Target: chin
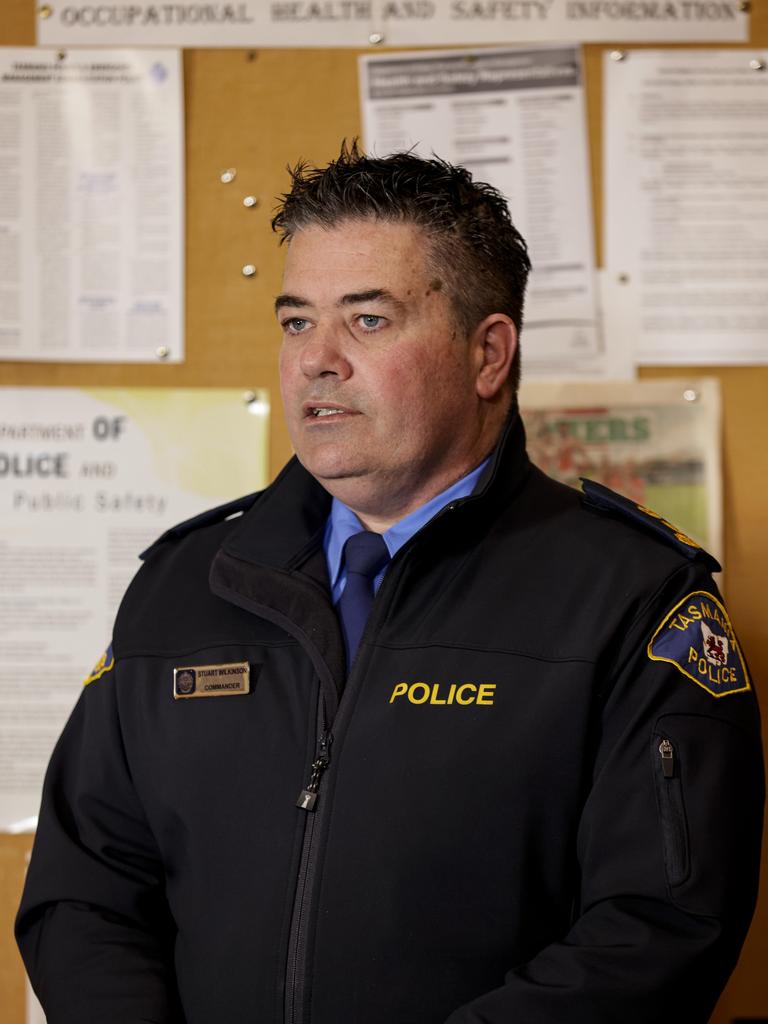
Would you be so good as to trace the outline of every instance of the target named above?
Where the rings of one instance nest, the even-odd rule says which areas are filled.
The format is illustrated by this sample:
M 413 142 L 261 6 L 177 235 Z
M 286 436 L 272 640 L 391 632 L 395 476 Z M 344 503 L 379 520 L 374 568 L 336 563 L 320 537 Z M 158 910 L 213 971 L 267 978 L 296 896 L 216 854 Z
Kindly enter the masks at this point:
M 298 452 L 298 457 L 304 468 L 324 486 L 337 482 L 341 484 L 348 479 L 352 485 L 354 480 L 365 474 L 365 470 L 360 465 L 349 460 L 336 457 L 326 457 Z

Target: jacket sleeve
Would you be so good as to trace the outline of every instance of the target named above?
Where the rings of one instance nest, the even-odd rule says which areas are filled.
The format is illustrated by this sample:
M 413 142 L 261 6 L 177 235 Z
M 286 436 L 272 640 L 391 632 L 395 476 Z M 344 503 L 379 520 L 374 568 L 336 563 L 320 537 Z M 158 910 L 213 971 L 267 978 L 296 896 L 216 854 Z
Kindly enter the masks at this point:
M 159 854 L 132 783 L 121 737 L 114 678 L 119 666 L 86 686 L 55 749 L 45 779 L 38 829 L 16 926 L 17 939 L 33 986 L 45 1011 L 48 1023 L 169 1024 L 180 1020 L 172 966 L 174 927 L 164 894 L 164 879 Z
M 757 894 L 764 787 L 758 711 L 753 688 L 742 689 L 740 653 L 731 643 L 728 658 L 731 691 L 715 697 L 717 669 L 692 658 L 702 626 L 668 618 L 678 607 L 684 614 L 691 593 L 717 595 L 710 578 L 686 572 L 684 590 L 664 586 L 636 619 L 605 677 L 609 681 L 602 704 L 576 844 L 577 876 L 571 929 L 527 962 L 511 965 L 502 985 L 454 1011 L 445 1024 L 643 1024 L 666 1020 L 705 1024 L 739 954 L 752 914 Z M 671 647 L 658 646 L 662 624 Z

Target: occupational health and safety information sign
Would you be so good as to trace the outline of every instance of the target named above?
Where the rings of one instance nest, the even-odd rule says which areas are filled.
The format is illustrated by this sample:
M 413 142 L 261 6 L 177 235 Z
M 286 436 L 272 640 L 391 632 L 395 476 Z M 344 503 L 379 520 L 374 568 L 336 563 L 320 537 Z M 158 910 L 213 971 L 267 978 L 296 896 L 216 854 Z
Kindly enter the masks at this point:
M 93 362 L 177 362 L 183 360 L 183 123 L 180 55 L 175 51 L 0 49 L 0 359 Z
M 54 45 L 168 45 L 193 47 L 258 46 L 417 46 L 489 44 L 549 41 L 709 41 L 718 43 L 748 40 L 748 5 L 736 0 L 190 0 L 54 0 L 37 6 L 39 43 Z
M 700 50 L 632 50 L 605 55 L 604 71 L 605 280 L 614 297 L 606 306 L 606 331 L 611 336 L 625 338 L 638 364 L 768 364 L 768 52 L 744 49 Z
M 722 562 L 722 511 L 721 410 L 719 382 L 715 377 L 624 382 L 562 383 L 531 381 L 523 382 L 520 399 L 531 459 L 549 475 L 577 488 L 585 477 L 611 488 L 674 526 Z
M 268 397 L 265 391 L 243 393 L 236 389 L 102 389 L 4 388 L 0 390 L 0 830 L 21 830 L 34 825 L 44 770 L 55 741 L 82 687 L 110 642 L 114 615 L 124 590 L 140 564 L 137 556 L 169 527 L 200 512 L 263 487 L 267 482 Z
M 410 148 L 426 158 L 434 154 L 470 169 L 474 179 L 496 186 L 508 201 L 513 220 L 528 244 L 533 267 L 526 295 L 525 326 L 526 375 L 541 373 L 623 376 L 622 368 L 609 364 L 597 321 L 591 211 L 582 71 L 578 47 L 561 45 L 530 48 L 444 51 L 360 58 L 363 121 L 366 149 L 380 155 Z

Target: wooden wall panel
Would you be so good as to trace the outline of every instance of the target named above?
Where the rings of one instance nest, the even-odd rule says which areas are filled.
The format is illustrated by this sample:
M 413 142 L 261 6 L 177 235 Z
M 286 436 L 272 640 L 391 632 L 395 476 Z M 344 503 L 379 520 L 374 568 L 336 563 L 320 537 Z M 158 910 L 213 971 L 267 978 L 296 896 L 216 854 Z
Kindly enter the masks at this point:
M 339 139 L 360 133 L 355 50 L 187 50 L 184 55 L 186 112 L 186 323 L 187 357 L 181 366 L 106 365 L 0 362 L 0 384 L 22 385 L 267 386 L 272 393 L 274 409 L 270 455 L 273 476 L 291 451 L 280 413 L 276 363 L 279 341 L 271 305 L 279 287 L 282 258 L 268 222 L 275 197 L 287 187 L 286 165 L 300 157 L 322 163 L 337 152 Z M 768 579 L 768 458 L 768 368 L 684 369 L 684 375 L 714 373 L 723 386 L 726 519 L 725 544 L 728 601 L 759 685 L 768 678 L 768 637 L 764 580 Z M 6 1024 L 23 1022 L 23 973 L 9 930 L 19 893 L 29 837 L 0 836 L 0 1003 Z M 737 1017 L 768 1017 L 768 898 L 764 896 L 739 966 L 711 1022 L 725 1024 Z M 598 262 L 600 258 L 602 164 L 601 141 L 601 55 L 606 45 L 584 47 Z M 33 45 L 35 6 L 31 0 L 0 0 L 0 45 Z M 768 47 L 768 7 L 754 5 L 751 46 Z M 673 376 L 681 370 L 645 368 L 641 377 Z M 232 166 L 238 171 L 233 183 L 221 185 L 220 172 Z M 243 278 L 241 266 L 253 262 L 259 271 L 254 278 Z M 250 210 L 241 205 L 244 195 L 256 194 L 260 203 Z M 732 863 L 722 870 L 739 870 Z

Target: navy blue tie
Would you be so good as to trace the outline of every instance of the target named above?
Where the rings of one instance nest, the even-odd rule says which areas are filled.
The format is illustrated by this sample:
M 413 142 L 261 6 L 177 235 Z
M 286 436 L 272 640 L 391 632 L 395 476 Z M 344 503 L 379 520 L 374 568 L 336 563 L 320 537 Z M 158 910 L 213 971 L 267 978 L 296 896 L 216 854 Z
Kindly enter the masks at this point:
M 389 552 L 381 535 L 363 530 L 346 540 L 343 554 L 347 573 L 345 587 L 337 605 L 345 640 L 348 670 L 350 668 L 358 647 L 374 598 L 374 580 L 389 561 Z

